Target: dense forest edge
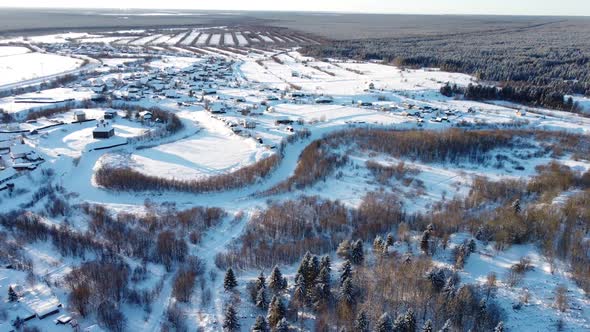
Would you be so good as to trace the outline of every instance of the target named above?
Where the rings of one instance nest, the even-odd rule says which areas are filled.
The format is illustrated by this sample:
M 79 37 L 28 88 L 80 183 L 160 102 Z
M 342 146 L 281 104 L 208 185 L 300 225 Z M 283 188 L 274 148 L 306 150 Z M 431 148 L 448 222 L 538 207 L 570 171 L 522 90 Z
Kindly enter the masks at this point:
M 590 95 L 590 46 L 586 37 L 590 29 L 589 24 L 576 24 L 566 21 L 559 21 L 541 25 L 537 24 L 512 30 L 482 31 L 480 35 L 475 33 L 444 36 L 428 36 L 334 41 L 318 45 L 310 45 L 302 48 L 302 53 L 308 56 L 324 58 L 352 59 L 362 61 L 377 61 L 406 68 L 439 68 L 444 71 L 471 74 L 486 86 L 509 87 L 509 94 L 494 91 L 490 99 L 506 98 L 506 100 L 521 102 L 531 105 L 576 112 L 580 109 L 569 99 L 567 95 Z

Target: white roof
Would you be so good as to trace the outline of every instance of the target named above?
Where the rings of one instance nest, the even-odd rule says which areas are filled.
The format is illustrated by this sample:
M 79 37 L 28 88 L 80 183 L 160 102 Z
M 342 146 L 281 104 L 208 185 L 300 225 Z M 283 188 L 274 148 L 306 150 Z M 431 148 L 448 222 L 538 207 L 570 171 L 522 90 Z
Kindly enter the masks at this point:
M 11 147 L 11 152 L 13 155 L 18 154 L 25 154 L 30 152 L 31 150 L 31 149 L 28 145 L 24 144 L 17 144 Z
M 112 130 L 114 128 L 109 124 L 105 125 L 99 125 L 98 127 L 94 128 L 93 132 L 108 132 Z
M 44 284 L 40 283 L 29 289 L 25 290 L 23 296 L 20 301 L 30 310 L 35 313 L 39 316 L 43 316 L 54 311 L 58 309 L 59 301 L 52 292 L 50 288 Z

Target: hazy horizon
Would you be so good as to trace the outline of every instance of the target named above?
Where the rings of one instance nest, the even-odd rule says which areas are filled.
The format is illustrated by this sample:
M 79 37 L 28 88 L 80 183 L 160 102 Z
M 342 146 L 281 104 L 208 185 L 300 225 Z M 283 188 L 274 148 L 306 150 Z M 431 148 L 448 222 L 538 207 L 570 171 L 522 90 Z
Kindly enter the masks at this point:
M 213 3 L 203 3 L 195 4 L 189 1 L 179 0 L 167 0 L 164 5 L 152 2 L 135 0 L 125 1 L 125 6 L 121 6 L 121 1 L 105 0 L 99 4 L 93 3 L 88 5 L 74 0 L 57 0 L 49 4 L 45 1 L 35 0 L 6 0 L 0 4 L 0 8 L 33 9 L 68 9 L 101 10 L 105 9 L 116 10 L 170 10 L 247 11 L 292 12 L 347 13 L 380 14 L 441 15 L 491 15 L 514 16 L 590 16 L 590 2 L 579 0 L 565 0 L 558 3 L 547 1 L 522 0 L 517 2 L 508 0 L 499 0 L 492 3 L 477 3 L 467 0 L 450 0 L 443 3 L 435 0 L 421 0 L 410 3 L 400 1 L 380 0 L 359 1 L 355 0 L 343 0 L 336 3 L 323 1 L 301 0 L 294 4 L 281 4 L 271 0 L 259 0 L 246 3 L 235 0 L 220 0 Z

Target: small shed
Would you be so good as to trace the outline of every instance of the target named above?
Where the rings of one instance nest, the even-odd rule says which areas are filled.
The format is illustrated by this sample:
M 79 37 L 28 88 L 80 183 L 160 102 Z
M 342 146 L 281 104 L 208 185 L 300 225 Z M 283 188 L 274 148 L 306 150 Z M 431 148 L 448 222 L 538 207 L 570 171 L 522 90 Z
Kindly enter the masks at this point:
M 104 119 L 109 119 L 107 120 L 114 119 L 117 115 L 117 111 L 113 110 L 108 110 L 104 112 Z
M 317 104 L 329 104 L 333 102 L 333 98 L 329 96 L 321 96 L 317 98 L 316 97 L 315 102 Z
M 108 123 L 99 123 L 95 129 L 94 127 L 93 134 L 93 138 L 96 139 L 107 139 L 113 136 L 114 136 L 114 128 Z
M 242 119 L 241 123 L 244 128 L 248 129 L 252 129 L 256 128 L 256 122 L 247 120 L 248 119 Z
M 77 110 L 76 112 L 75 110 L 73 117 L 75 122 L 81 122 L 86 120 L 86 114 L 85 112 L 81 110 Z

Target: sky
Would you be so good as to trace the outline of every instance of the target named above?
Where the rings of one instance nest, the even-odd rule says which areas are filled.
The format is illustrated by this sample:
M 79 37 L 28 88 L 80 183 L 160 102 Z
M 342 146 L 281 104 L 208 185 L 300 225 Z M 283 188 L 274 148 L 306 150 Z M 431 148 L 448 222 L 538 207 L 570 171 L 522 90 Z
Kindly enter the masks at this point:
M 295 1 L 259 0 L 216 0 L 212 1 L 198 0 L 111 0 L 91 1 L 69 0 L 0 0 L 0 7 L 46 7 L 69 8 L 109 8 L 124 9 L 128 8 L 171 9 L 240 10 L 299 11 L 355 12 L 360 13 L 389 13 L 412 14 L 480 14 L 503 15 L 561 15 L 590 16 L 590 0 L 473 0 L 299 0 Z

